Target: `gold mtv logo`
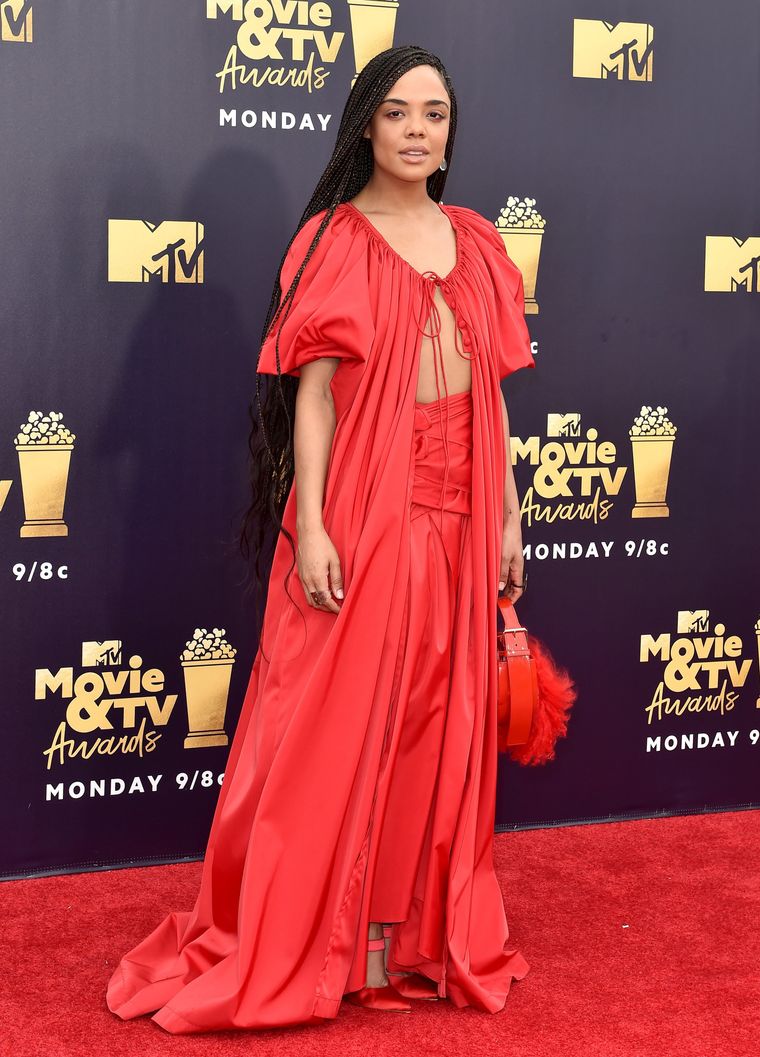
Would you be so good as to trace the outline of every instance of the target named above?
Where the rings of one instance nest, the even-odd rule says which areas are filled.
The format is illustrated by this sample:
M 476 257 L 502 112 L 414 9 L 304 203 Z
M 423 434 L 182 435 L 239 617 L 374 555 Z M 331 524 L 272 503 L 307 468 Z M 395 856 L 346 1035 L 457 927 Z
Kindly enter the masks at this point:
M 677 634 L 705 633 L 709 631 L 709 610 L 699 610 L 695 611 L 678 611 L 677 618 Z
M 581 417 L 580 413 L 567 413 L 563 414 L 555 413 L 547 413 L 547 437 L 569 437 L 580 436 L 581 432 Z
M 122 640 L 105 640 L 101 641 L 87 641 L 82 643 L 82 667 L 93 667 L 97 668 L 114 667 L 121 665 L 122 651 Z
M 746 292 L 760 292 L 758 271 L 760 267 L 760 237 L 749 237 L 742 241 L 732 236 L 705 236 L 705 291 L 727 291 L 731 292 L 742 289 Z
M 166 221 L 158 224 L 140 220 L 108 219 L 108 282 L 141 282 L 160 281 L 164 283 L 202 283 L 204 272 L 204 226 L 197 222 Z
M 244 16 L 244 0 L 206 0 L 206 15 L 207 19 L 216 19 L 218 13 L 226 13 L 230 14 L 231 18 L 236 21 L 242 21 Z
M 653 27 L 646 23 L 623 22 L 613 23 L 600 20 L 574 19 L 573 60 L 573 76 L 600 79 L 613 79 L 631 81 L 652 81 Z
M 33 23 L 32 4 L 31 0 L 0 0 L 0 41 L 33 42 Z

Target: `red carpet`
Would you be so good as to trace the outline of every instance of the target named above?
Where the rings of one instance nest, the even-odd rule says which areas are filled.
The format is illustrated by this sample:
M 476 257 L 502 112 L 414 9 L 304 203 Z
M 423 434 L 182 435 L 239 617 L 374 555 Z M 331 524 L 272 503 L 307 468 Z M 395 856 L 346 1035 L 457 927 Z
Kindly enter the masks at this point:
M 760 1015 L 760 947 L 758 914 L 760 889 L 760 810 L 525 831 L 496 835 L 495 848 L 512 940 L 532 966 L 525 980 L 514 982 L 504 1010 L 497 1014 L 455 1009 L 446 1002 L 416 1002 L 411 1014 L 379 1013 L 344 1005 L 337 1020 L 324 1025 L 273 1031 L 172 1037 L 147 1018 L 123 1022 L 108 1011 L 103 997 L 115 962 L 171 909 L 191 908 L 201 863 L 132 869 L 7 882 L 1 885 L 5 982 L 0 999 L 0 1053 L 21 1057 L 151 1057 L 169 1054 L 217 1055 L 267 1053 L 350 1057 L 451 1055 L 541 1057 L 747 1057 L 757 1053 Z

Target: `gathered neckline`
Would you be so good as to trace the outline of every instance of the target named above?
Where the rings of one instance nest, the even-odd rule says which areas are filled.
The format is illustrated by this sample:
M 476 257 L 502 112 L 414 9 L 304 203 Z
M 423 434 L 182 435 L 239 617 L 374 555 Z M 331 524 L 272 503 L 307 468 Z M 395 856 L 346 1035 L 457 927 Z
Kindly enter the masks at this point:
M 456 249 L 456 261 L 451 270 L 445 276 L 440 276 L 432 270 L 421 272 L 402 256 L 388 241 L 370 220 L 367 215 L 346 199 L 341 205 L 348 207 L 354 215 L 363 220 L 370 233 L 388 250 L 393 257 L 399 261 L 417 278 L 429 281 L 431 277 L 445 281 L 451 280 L 460 269 L 463 263 L 463 251 L 461 233 L 461 229 L 454 217 L 442 203 L 434 203 L 448 219 L 455 235 Z

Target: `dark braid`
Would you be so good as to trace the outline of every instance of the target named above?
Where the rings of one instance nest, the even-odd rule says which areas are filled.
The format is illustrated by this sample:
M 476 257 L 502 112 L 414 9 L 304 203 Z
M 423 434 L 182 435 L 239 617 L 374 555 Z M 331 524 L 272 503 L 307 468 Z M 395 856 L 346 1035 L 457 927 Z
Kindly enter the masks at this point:
M 457 125 L 457 104 L 452 82 L 440 59 L 425 49 L 411 44 L 388 49 L 374 56 L 359 73 L 345 105 L 332 155 L 300 220 L 293 239 L 304 223 L 323 209 L 327 211 L 304 258 L 281 302 L 279 276 L 293 240 L 286 247 L 280 263 L 261 340 L 262 344 L 278 321 L 287 319 L 300 278 L 335 210 L 340 204 L 355 197 L 372 175 L 374 162 L 371 141 L 362 135 L 390 88 L 407 71 L 419 65 L 430 65 L 438 71 L 444 82 L 451 102 L 449 135 L 445 150 L 446 170 L 438 169 L 427 178 L 427 192 L 434 201 L 440 202 L 448 174 Z M 279 350 L 280 325 L 275 343 L 277 375 L 268 382 L 263 406 L 260 397 L 261 375 L 256 374 L 256 398 L 258 416 L 254 415 L 253 404 L 249 405 L 251 428 L 249 437 L 251 504 L 243 517 L 238 546 L 247 561 L 252 547 L 256 555 L 255 570 L 257 586 L 263 590 L 260 563 L 265 539 L 273 526 L 287 537 L 293 551 L 293 562 L 286 576 L 286 585 L 296 561 L 294 540 L 282 523 L 282 515 L 294 476 L 293 426 L 298 379 L 281 373 Z M 252 589 L 254 580 L 248 580 L 246 592 Z

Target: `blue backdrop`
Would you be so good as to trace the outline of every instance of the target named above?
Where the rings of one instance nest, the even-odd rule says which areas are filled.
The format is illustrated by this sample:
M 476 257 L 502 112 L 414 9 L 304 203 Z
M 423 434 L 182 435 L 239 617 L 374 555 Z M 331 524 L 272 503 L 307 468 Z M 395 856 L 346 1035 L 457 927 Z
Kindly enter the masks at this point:
M 383 47 L 416 41 L 442 56 L 456 85 L 461 116 L 444 202 L 471 206 L 495 222 L 523 275 L 537 367 L 505 382 L 530 582 L 519 616 L 575 675 L 580 693 L 568 734 L 549 767 L 526 769 L 501 761 L 497 828 L 758 805 L 758 503 L 754 415 L 758 384 L 760 223 L 758 169 L 760 14 L 752 0 L 735 0 L 729 12 L 706 0 L 489 2 L 443 5 L 421 0 L 304 3 L 185 0 L 7 2 L 0 3 L 3 281 L 0 409 L 0 526 L 4 692 L 1 877 L 195 858 L 202 853 L 255 648 L 260 608 L 242 595 L 243 564 L 229 544 L 246 500 L 246 441 L 259 339 L 280 257 L 331 152 L 345 99 L 358 68 Z

